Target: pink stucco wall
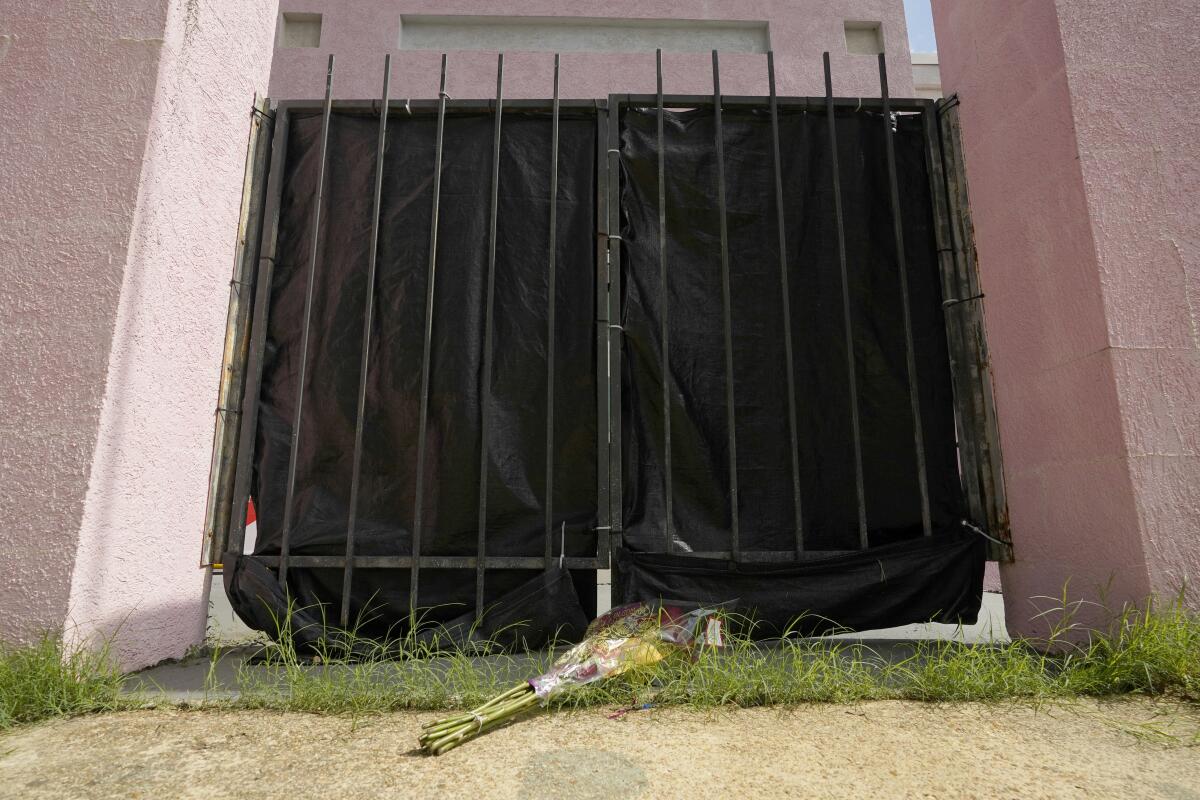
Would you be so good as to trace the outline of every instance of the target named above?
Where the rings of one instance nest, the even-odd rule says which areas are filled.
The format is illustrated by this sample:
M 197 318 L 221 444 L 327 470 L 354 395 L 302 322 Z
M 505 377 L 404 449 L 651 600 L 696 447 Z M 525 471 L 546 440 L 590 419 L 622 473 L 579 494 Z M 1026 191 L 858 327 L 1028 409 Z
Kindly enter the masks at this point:
M 1200 576 L 1200 211 L 1200 123 L 1187 112 L 1198 103 L 1196 46 L 1187 2 L 1030 0 L 1002 4 L 933 0 L 944 89 L 960 93 L 966 164 L 993 364 L 1016 561 L 1003 569 L 1007 624 L 1015 632 L 1037 632 L 1040 623 L 1030 621 L 1039 595 L 1058 595 L 1069 581 L 1071 597 L 1107 600 L 1110 606 L 1176 592 Z
M 0 126 L 0 322 L 0 516 L 4 567 L 0 573 L 0 637 L 14 640 L 61 627 L 68 604 L 72 569 L 101 409 L 108 360 L 152 106 L 165 12 L 162 2 L 111 0 L 64 4 L 53 14 L 38 0 L 10 0 L 0 15 Z
M 3 366 L 5 565 L 0 585 L 0 635 L 7 640 L 62 629 L 71 638 L 112 637 L 123 665 L 133 667 L 181 654 L 204 635 L 204 574 L 198 567 L 213 417 L 251 104 L 255 91 L 265 91 L 276 12 L 274 0 L 94 0 L 66 5 L 69 21 L 37 2 L 18 2 L 0 21 L 11 40 L 0 72 L 6 107 L 21 110 L 0 119 L 7 183 L 1 205 L 5 318 Z
M 881 21 L 883 28 L 892 94 L 910 97 L 913 85 L 902 0 L 746 0 L 737 3 L 706 0 L 612 0 L 602 5 L 588 0 L 280 0 L 280 11 L 323 14 L 321 47 L 278 49 L 271 73 L 270 95 L 283 100 L 323 96 L 327 54 L 337 55 L 334 96 L 344 98 L 372 98 L 381 92 L 383 53 L 393 52 L 393 97 L 437 97 L 440 53 L 397 50 L 403 14 L 552 17 L 768 21 L 781 95 L 823 95 L 822 51 L 830 50 L 836 94 L 848 96 L 878 96 L 878 74 L 875 58 L 846 53 L 844 21 Z M 565 53 L 562 57 L 561 90 L 563 98 L 598 98 L 613 92 L 655 92 L 655 61 L 653 53 Z M 505 97 L 540 98 L 552 95 L 552 53 L 510 53 L 505 58 Z M 495 93 L 495 53 L 449 53 L 448 92 L 454 98 L 489 98 Z M 712 93 L 710 57 L 706 54 L 664 53 L 664 83 L 667 93 Z M 722 91 L 727 94 L 764 94 L 768 91 L 764 55 L 730 53 L 721 58 Z
M 1192 602 L 1200 601 L 1200 483 L 1200 202 L 1200 67 L 1200 39 L 1194 29 L 1198 9 L 1194 0 L 1128 0 L 1096 4 L 1059 1 L 1058 6 L 1079 146 L 1081 174 L 1088 197 L 1130 479 L 1135 494 L 1137 521 L 1152 590 L 1163 595 L 1175 592 L 1186 582 L 1192 582 Z
M 62 4 L 9 0 L 0 19 L 0 97 L 9 113 L 0 116 L 0 320 L 0 464 L 4 570 L 0 570 L 0 639 L 11 641 L 63 630 L 73 641 L 113 636 L 121 663 L 132 668 L 182 653 L 203 635 L 205 574 L 197 568 L 218 373 L 250 105 L 255 90 L 265 90 L 272 57 L 276 0 L 95 0 Z M 368 97 L 377 91 L 382 54 L 394 43 L 401 13 L 487 13 L 767 20 L 779 54 L 780 92 L 820 94 L 820 51 L 833 51 L 838 94 L 875 94 L 874 59 L 845 54 L 844 19 L 883 21 L 896 95 L 912 92 L 900 0 L 846 0 L 833 11 L 827 3 L 751 0 L 735 8 L 711 3 L 620 0 L 600 10 L 581 2 L 358 2 L 288 3 L 289 10 L 320 10 L 326 17 L 322 48 L 279 52 L 271 90 L 277 96 L 319 96 L 326 52 L 339 53 L 338 95 Z M 576 54 L 564 61 L 563 96 L 586 97 L 653 89 L 652 54 L 633 55 Z M 401 53 L 396 60 L 395 95 L 432 96 L 436 90 L 437 53 Z M 457 97 L 490 95 L 493 55 L 455 53 L 449 89 Z M 509 63 L 508 97 L 548 95 L 548 54 L 512 54 Z M 666 65 L 669 92 L 708 92 L 708 57 L 671 54 Z M 765 91 L 762 56 L 728 56 L 723 75 L 727 94 Z

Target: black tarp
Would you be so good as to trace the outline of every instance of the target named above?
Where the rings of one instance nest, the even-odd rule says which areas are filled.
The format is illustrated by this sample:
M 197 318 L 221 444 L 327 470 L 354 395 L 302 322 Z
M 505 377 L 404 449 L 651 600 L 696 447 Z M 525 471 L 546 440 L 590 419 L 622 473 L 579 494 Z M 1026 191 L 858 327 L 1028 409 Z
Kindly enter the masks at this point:
M 838 129 L 870 549 L 857 554 L 858 534 L 847 370 L 826 121 L 824 115 L 784 112 L 780 121 L 806 554 L 798 564 L 767 567 L 688 557 L 687 552 L 728 551 L 730 523 L 721 288 L 712 111 L 667 113 L 667 193 L 675 543 L 667 556 L 664 534 L 656 149 L 653 111 L 627 110 L 621 121 L 624 541 L 621 576 L 626 599 L 733 600 L 777 628 L 801 613 L 857 629 L 929 619 L 968 621 L 979 606 L 983 557 L 980 540 L 961 533 L 964 504 L 958 477 L 952 400 L 921 126 L 913 118 L 898 117 L 896 147 L 934 538 L 923 538 L 881 117 L 873 112 L 839 112 Z M 490 556 L 540 556 L 543 552 L 546 314 L 550 124 L 546 115 L 504 114 L 498 225 L 487 545 Z M 378 119 L 339 111 L 332 119 L 290 546 L 293 556 L 344 554 Z M 359 555 L 409 555 L 411 544 L 435 119 L 393 115 L 387 142 L 356 550 Z M 434 320 L 423 555 L 475 556 L 476 542 L 482 355 L 493 117 L 458 113 L 447 118 Z M 794 540 L 782 315 L 770 127 L 760 112 L 730 111 L 724 117 L 742 550 L 790 551 Z M 594 555 L 596 546 L 595 116 L 564 114 L 561 133 L 556 344 L 555 522 L 566 522 L 567 555 Z M 293 114 L 288 138 L 252 489 L 260 519 L 256 555 L 279 554 L 318 163 L 320 116 Z M 591 608 L 590 574 L 488 570 L 485 602 L 502 619 L 517 619 L 516 599 L 536 598 L 538 630 L 573 629 Z M 409 617 L 409 571 L 358 568 L 350 611 L 367 635 L 395 634 Z M 464 632 L 474 598 L 474 574 L 465 570 L 422 569 L 420 604 L 430 621 Z M 336 620 L 343 572 L 291 566 L 287 589 L 297 604 Z M 235 564 L 228 591 L 241 605 L 281 603 L 283 588 Z M 266 625 L 256 609 L 244 615 Z
M 838 623 L 870 626 L 920 620 L 937 611 L 945 618 L 974 615 L 979 605 L 983 549 L 962 539 L 963 498 L 958 475 L 952 396 L 922 127 L 918 117 L 898 117 L 895 143 L 918 381 L 933 528 L 951 535 L 924 542 L 901 301 L 881 115 L 864 111 L 837 113 L 837 133 L 861 433 L 865 502 L 871 550 L 909 546 L 924 568 L 906 571 L 911 581 L 933 592 L 927 601 L 881 607 L 866 600 L 876 589 L 857 580 L 859 555 L 822 563 L 830 576 L 819 591 L 796 592 L 767 568 L 745 568 L 723 598 L 718 590 L 729 563 L 697 563 L 706 579 L 697 584 L 676 560 L 638 556 L 666 551 L 661 384 L 661 321 L 656 118 L 654 109 L 628 109 L 622 116 L 623 417 L 625 546 L 629 549 L 628 601 L 664 596 L 716 600 L 743 595 L 749 574 L 763 576 L 758 598 L 773 597 L 773 613 L 845 615 Z M 710 109 L 665 113 L 668 300 L 674 532 L 673 553 L 731 551 L 726 388 L 714 115 Z M 779 119 L 805 550 L 847 551 L 859 548 L 851 407 L 827 120 L 826 115 L 787 111 Z M 776 199 L 769 116 L 757 111 L 728 111 L 723 114 L 741 543 L 743 551 L 789 551 L 795 542 Z M 946 607 L 937 583 L 965 581 L 974 589 L 950 594 L 963 602 Z M 795 567 L 790 576 L 803 583 L 810 567 Z
M 505 113 L 501 141 L 489 454 L 487 553 L 493 556 L 542 556 L 544 545 L 546 358 L 551 129 L 548 115 Z M 345 547 L 372 209 L 378 117 L 339 112 L 332 115 L 297 466 L 290 554 L 343 556 Z M 435 117 L 392 115 L 384 164 L 375 305 L 366 398 L 356 553 L 368 556 L 411 555 L 420 385 L 436 129 Z M 446 119 L 435 291 L 422 555 L 475 556 L 477 531 L 482 363 L 494 117 L 457 112 Z M 566 555 L 595 555 L 596 494 L 595 267 L 594 262 L 596 117 L 563 113 L 560 136 L 556 293 L 554 548 L 559 549 L 558 525 L 566 522 Z M 290 119 L 254 465 L 253 492 L 258 516 L 257 555 L 279 554 L 319 159 L 320 114 L 294 113 Z M 370 621 L 361 632 L 381 636 L 409 617 L 409 570 L 357 568 L 350 617 Z M 429 622 L 448 622 L 474 605 L 474 571 L 422 569 L 418 602 Z M 289 567 L 288 589 L 301 607 L 327 603 L 325 618 L 335 620 L 340 606 L 342 570 Z M 530 571 L 488 570 L 485 586 L 485 606 L 536 576 Z M 594 578 L 580 573 L 581 589 Z
M 448 622 L 422 629 L 417 640 L 432 646 L 451 646 L 454 650 L 475 649 L 487 651 L 497 647 L 508 650 L 537 649 L 551 642 L 579 641 L 588 625 L 589 617 L 584 612 L 571 575 L 567 570 L 552 566 L 496 600 L 481 619 L 473 609 Z
M 553 565 L 493 601 L 481 617 L 472 609 L 445 622 L 433 622 L 426 617 L 413 637 L 400 636 L 407 619 L 373 620 L 348 636 L 333 626 L 319 605 L 298 605 L 285 593 L 274 572 L 254 558 L 225 553 L 224 585 L 232 608 L 250 628 L 289 638 L 298 652 L 356 659 L 372 659 L 388 652 L 369 637 L 359 635 L 360 630 L 386 630 L 375 638 L 396 645 L 394 655 L 401 656 L 406 647 L 486 653 L 501 650 L 539 649 L 552 642 L 578 641 L 589 623 L 571 572 Z
M 737 614 L 754 621 L 753 636 L 816 635 L 842 630 L 869 630 L 926 621 L 956 624 L 975 624 L 981 601 L 985 540 L 955 532 L 877 546 L 851 554 L 806 553 L 798 562 L 782 564 L 738 563 L 720 559 L 619 551 L 620 575 L 627 598 L 645 600 L 680 596 L 701 604 L 725 603 Z

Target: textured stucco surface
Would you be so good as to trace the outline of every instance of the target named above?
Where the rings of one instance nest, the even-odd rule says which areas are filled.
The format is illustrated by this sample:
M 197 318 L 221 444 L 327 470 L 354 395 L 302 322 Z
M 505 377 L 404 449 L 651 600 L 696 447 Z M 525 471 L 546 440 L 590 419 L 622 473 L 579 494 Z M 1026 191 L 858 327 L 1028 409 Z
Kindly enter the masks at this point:
M 844 33 L 845 20 L 882 22 L 893 96 L 911 96 L 913 87 L 903 6 L 901 0 L 746 0 L 737 3 L 706 0 L 613 0 L 601 6 L 587 0 L 280 0 L 280 12 L 320 13 L 324 16 L 319 48 L 283 48 L 276 51 L 269 92 L 273 98 L 309 98 L 323 96 L 328 53 L 337 55 L 334 91 L 336 98 L 367 98 L 379 96 L 384 52 L 393 52 L 392 96 L 437 97 L 440 53 L 398 50 L 402 15 L 503 15 L 553 17 L 767 21 L 775 53 L 779 94 L 814 95 L 824 94 L 821 54 L 827 49 L 831 54 L 835 93 L 850 96 L 878 96 L 878 72 L 875 57 L 847 54 Z M 627 54 L 571 52 L 562 55 L 561 92 L 563 98 L 599 98 L 614 92 L 655 92 L 655 60 L 653 51 Z M 505 64 L 505 97 L 540 98 L 552 95 L 552 53 L 506 53 Z M 449 53 L 448 92 L 454 98 L 494 97 L 496 64 L 495 53 Z M 712 93 L 711 57 L 696 53 L 664 53 L 664 86 L 667 93 Z M 765 94 L 767 90 L 765 55 L 730 53 L 721 57 L 722 91 L 727 94 Z
M 933 0 L 944 88 L 961 95 L 965 153 L 992 357 L 1016 561 L 1002 569 L 1009 627 L 1014 632 L 1036 632 L 1034 596 L 1060 594 L 1068 580 L 1072 597 L 1104 598 L 1111 604 L 1142 600 L 1152 592 L 1168 594 L 1200 576 L 1200 461 L 1197 456 L 1200 373 L 1197 358 L 1197 267 L 1200 130 L 1186 110 L 1195 106 L 1197 43 L 1193 33 L 1174 24 L 1188 17 L 1186 2 L 1093 2 L 1025 0 L 1002 4 Z
M 1200 39 L 1193 27 L 1198 9 L 1194 0 L 1109 0 L 1099 4 L 1058 0 L 1058 8 L 1079 146 L 1080 166 L 1089 203 L 1101 285 L 1105 301 L 1108 338 L 1123 426 L 1127 461 L 1152 589 L 1161 594 L 1176 593 L 1185 582 L 1200 582 L 1200 202 L 1200 67 Z M 1192 601 L 1200 606 L 1200 594 L 1193 585 Z
M 0 577 L 0 638 L 11 641 L 62 630 L 72 637 L 117 635 L 116 652 L 129 668 L 180 654 L 204 634 L 203 573 L 197 568 L 214 409 L 251 103 L 255 91 L 265 91 L 276 12 L 274 0 L 93 0 L 54 6 L 24 0 L 6 3 L 0 21 L 0 95 L 10 112 L 0 116 L 0 220 L 0 462 L 4 568 Z
M 167 20 L 114 332 L 94 458 L 91 467 L 68 608 L 67 631 L 82 638 L 116 633 L 116 650 L 125 666 L 137 666 L 180 655 L 204 637 L 204 573 L 198 567 L 216 397 L 252 100 L 266 85 L 276 11 L 274 0 L 170 0 Z
M 0 536 L 3 546 L 0 575 L 0 639 L 19 639 L 61 627 L 67 608 L 71 574 L 103 396 L 109 351 L 136 202 L 165 21 L 165 4 L 151 0 L 95 0 L 57 4 L 53 14 L 41 0 L 6 0 L 0 13 L 0 121 L 0 427 Z

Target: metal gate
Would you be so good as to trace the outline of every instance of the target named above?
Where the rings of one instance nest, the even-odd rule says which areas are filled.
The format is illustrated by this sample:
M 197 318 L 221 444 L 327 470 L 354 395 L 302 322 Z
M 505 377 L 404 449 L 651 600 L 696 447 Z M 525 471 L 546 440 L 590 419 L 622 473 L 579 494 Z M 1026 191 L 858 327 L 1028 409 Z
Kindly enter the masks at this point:
M 252 558 L 275 571 L 284 587 L 291 568 L 341 571 L 339 621 L 348 625 L 356 570 L 401 570 L 408 574 L 410 608 L 422 606 L 419 590 L 421 570 L 458 570 L 464 582 L 473 580 L 476 612 L 483 611 L 490 571 L 547 569 L 556 563 L 576 571 L 615 568 L 611 554 L 623 545 L 622 360 L 621 119 L 628 109 L 650 110 L 658 120 L 659 222 L 664 220 L 663 120 L 668 109 L 698 109 L 714 115 L 718 182 L 715 195 L 719 222 L 728 435 L 728 474 L 732 515 L 729 551 L 692 554 L 751 562 L 791 563 L 805 551 L 796 434 L 797 381 L 792 369 L 792 319 L 788 304 L 788 280 L 797 267 L 786 259 L 781 163 L 780 114 L 799 111 L 823 116 L 830 142 L 838 142 L 837 113 L 849 110 L 873 114 L 886 129 L 891 209 L 900 204 L 891 138 L 896 115 L 919 119 L 923 130 L 953 392 L 960 478 L 971 526 L 990 541 L 990 558 L 1009 559 L 1008 533 L 995 420 L 954 102 L 889 98 L 884 59 L 879 57 L 880 98 L 835 98 L 827 54 L 824 98 L 776 97 L 773 58 L 765 63 L 771 93 L 764 98 L 721 95 L 718 53 L 713 52 L 713 95 L 668 95 L 663 92 L 660 56 L 656 95 L 613 95 L 604 100 L 559 100 L 557 55 L 555 59 L 555 96 L 548 100 L 503 100 L 503 55 L 498 62 L 496 99 L 487 101 L 453 100 L 445 93 L 447 62 L 443 55 L 439 99 L 402 102 L 389 98 L 390 56 L 379 101 L 333 101 L 334 59 L 330 56 L 325 101 L 286 101 L 255 108 L 218 414 L 204 558 L 215 569 L 231 558 Z M 489 191 L 488 261 L 481 386 L 492 385 L 501 128 L 508 114 L 539 114 L 552 129 L 546 158 L 551 162 L 549 241 L 542 243 L 549 284 L 545 401 L 545 449 L 523 457 L 545 463 L 542 538 L 537 552 L 498 556 L 488 550 L 488 388 L 482 400 L 476 549 L 474 555 L 431 555 L 422 548 L 430 374 L 439 236 L 454 235 L 438 225 L 444 129 L 448 117 L 490 114 L 494 128 Z M 402 116 L 436 118 L 437 136 L 424 313 L 411 553 L 399 555 L 364 554 L 359 551 L 357 518 L 372 332 L 385 144 L 389 121 Z M 356 418 L 343 553 L 335 556 L 291 553 L 297 462 L 316 275 L 330 120 L 334 115 L 363 117 L 377 121 L 367 301 L 363 306 Z M 783 327 L 778 334 L 787 346 L 787 422 L 796 526 L 794 547 L 769 550 L 745 548 L 739 538 L 737 450 L 735 416 L 723 113 L 751 109 L 765 113 L 771 126 Z M 557 523 L 554 509 L 555 357 L 559 129 L 564 114 L 595 119 L 595 318 L 584 321 L 595 341 L 595 545 L 589 555 L 566 555 L 564 524 Z M 321 115 L 320 154 L 298 371 L 279 553 L 245 554 L 245 523 L 260 423 L 259 410 L 290 126 L 295 118 L 316 113 Z M 892 214 L 898 246 L 916 463 L 924 533 L 932 532 L 914 366 L 900 215 Z M 868 543 L 853 345 L 846 348 L 853 430 L 859 547 Z M 835 147 L 829 186 L 837 204 L 839 254 L 847 339 L 851 337 L 839 165 Z M 671 418 L 664 414 L 666 531 L 672 531 Z M 662 224 L 659 246 L 664 290 L 668 279 Z M 620 601 L 620 579 L 613 575 L 614 604 Z M 663 409 L 671 407 L 663 380 Z M 664 310 L 661 336 L 669 334 Z M 660 552 L 672 551 L 668 535 Z M 669 348 L 662 348 L 665 375 Z

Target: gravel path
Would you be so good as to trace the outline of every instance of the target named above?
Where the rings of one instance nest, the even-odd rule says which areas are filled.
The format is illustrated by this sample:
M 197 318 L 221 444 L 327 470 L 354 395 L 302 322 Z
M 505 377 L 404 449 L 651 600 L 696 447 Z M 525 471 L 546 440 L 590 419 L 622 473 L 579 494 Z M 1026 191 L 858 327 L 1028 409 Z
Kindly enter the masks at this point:
M 633 712 L 613 721 L 604 710 L 538 715 L 481 738 L 437 759 L 413 751 L 420 723 L 437 715 L 404 713 L 355 720 L 269 712 L 152 710 L 56 721 L 0 735 L 0 798 L 289 798 L 546 798 L 767 798 L 782 797 L 1083 798 L 1200 798 L 1200 708 L 1163 702 L 1127 701 L 1101 704 L 1081 701 L 1068 706 L 974 705 L 937 706 L 895 702 L 775 709 L 696 711 L 660 709 Z

